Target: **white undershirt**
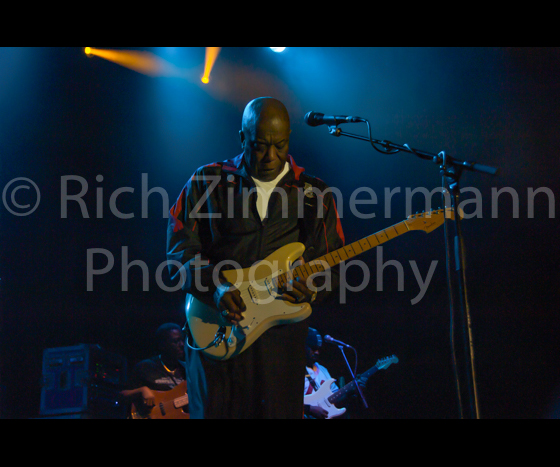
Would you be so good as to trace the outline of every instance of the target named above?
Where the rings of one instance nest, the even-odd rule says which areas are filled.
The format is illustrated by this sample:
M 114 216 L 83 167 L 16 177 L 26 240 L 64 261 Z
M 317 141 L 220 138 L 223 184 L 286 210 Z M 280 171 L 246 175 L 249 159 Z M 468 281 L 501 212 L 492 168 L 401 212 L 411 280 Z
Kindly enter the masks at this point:
M 257 179 L 253 177 L 252 178 L 256 186 L 257 196 L 257 209 L 262 221 L 267 215 L 267 212 L 269 200 L 271 195 L 273 191 L 276 187 L 278 183 L 286 174 L 289 170 L 290 166 L 286 162 L 283 171 L 273 180 L 268 182 L 264 182 Z

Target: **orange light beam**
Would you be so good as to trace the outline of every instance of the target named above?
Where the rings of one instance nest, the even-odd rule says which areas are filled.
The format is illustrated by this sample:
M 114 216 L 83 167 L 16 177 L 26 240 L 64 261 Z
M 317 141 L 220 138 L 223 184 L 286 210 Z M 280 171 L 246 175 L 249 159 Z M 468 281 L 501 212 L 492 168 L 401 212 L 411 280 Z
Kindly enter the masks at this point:
M 100 49 L 85 46 L 84 51 L 87 55 L 94 55 L 115 63 L 135 71 L 152 77 L 159 76 L 171 77 L 181 75 L 180 71 L 172 64 L 149 52 L 142 51 L 124 50 Z
M 204 73 L 201 79 L 203 83 L 207 84 L 209 81 L 211 71 L 220 52 L 221 47 L 206 47 L 205 62 Z

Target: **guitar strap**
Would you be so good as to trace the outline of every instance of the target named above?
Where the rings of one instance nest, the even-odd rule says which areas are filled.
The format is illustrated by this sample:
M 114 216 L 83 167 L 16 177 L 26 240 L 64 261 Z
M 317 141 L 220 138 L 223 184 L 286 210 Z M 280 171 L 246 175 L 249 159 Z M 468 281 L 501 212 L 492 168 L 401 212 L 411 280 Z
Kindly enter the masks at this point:
M 318 387 L 316 382 L 315 381 L 311 376 L 312 375 L 307 374 L 306 377 L 308 380 L 310 384 L 316 392 L 319 390 L 319 387 Z

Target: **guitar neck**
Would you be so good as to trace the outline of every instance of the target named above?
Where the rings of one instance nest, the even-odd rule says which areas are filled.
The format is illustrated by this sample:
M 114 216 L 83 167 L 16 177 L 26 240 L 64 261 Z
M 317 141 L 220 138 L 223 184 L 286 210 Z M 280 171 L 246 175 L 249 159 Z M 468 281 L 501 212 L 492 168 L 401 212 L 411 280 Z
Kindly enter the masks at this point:
M 278 276 L 276 280 L 278 286 L 284 286 L 291 278 L 305 280 L 310 276 L 317 273 L 325 271 L 343 262 L 355 257 L 403 234 L 410 230 L 405 220 L 394 225 L 341 248 L 302 265 L 296 267 L 289 272 Z
M 343 399 L 348 395 L 352 394 L 356 387 L 356 381 L 352 381 L 345 386 L 328 397 L 328 401 L 333 404 L 335 404 Z M 375 373 L 379 370 L 377 365 L 364 372 L 359 378 L 365 381 L 371 377 Z

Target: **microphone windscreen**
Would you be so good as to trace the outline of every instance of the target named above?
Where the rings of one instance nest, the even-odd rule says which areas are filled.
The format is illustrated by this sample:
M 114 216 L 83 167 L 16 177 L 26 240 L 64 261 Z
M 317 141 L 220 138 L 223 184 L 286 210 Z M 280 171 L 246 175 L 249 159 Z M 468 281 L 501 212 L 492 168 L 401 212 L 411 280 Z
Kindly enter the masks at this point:
M 311 126 L 317 126 L 322 124 L 323 123 L 318 122 L 316 118 L 316 116 L 321 116 L 324 114 L 317 113 L 313 111 L 309 111 L 304 117 L 304 119 L 305 123 Z

